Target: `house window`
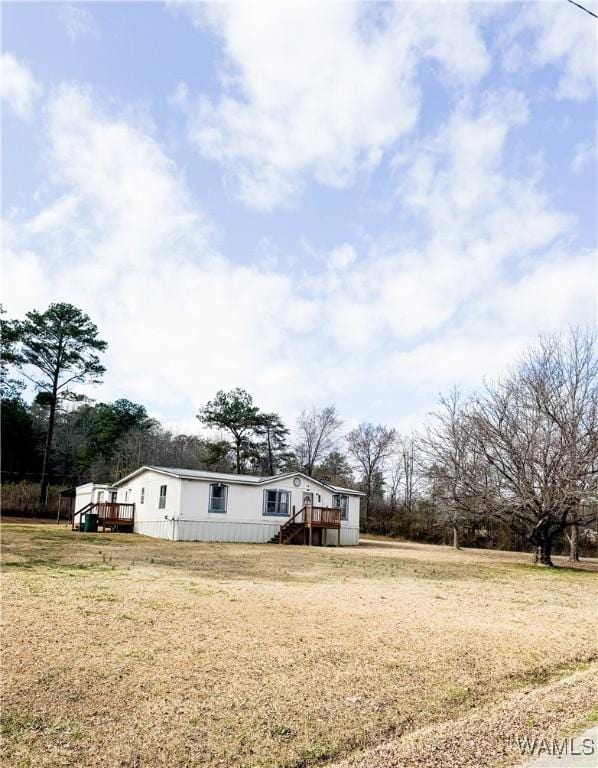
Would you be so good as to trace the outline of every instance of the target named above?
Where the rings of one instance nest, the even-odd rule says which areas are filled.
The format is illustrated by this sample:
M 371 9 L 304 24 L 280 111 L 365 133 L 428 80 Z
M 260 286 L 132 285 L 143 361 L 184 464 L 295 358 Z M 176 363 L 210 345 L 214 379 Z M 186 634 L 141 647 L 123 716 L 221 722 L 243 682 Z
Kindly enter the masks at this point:
M 228 488 L 226 485 L 215 483 L 216 484 L 210 484 L 209 507 L 207 511 L 217 513 L 226 513 L 227 509 L 227 496 Z
M 112 491 L 111 493 L 110 491 L 110 497 L 111 503 L 116 503 L 117 501 L 117 493 L 116 491 Z
M 144 504 L 145 494 L 145 489 L 146 488 L 142 487 L 140 493 L 140 504 Z
M 160 485 L 159 500 L 159 509 L 164 509 L 166 506 L 166 501 L 167 487 L 166 485 L 162 485 L 161 487 Z
M 130 499 L 130 490 L 127 490 L 125 493 L 125 503 L 128 503 Z
M 289 516 L 290 498 L 290 492 L 283 490 L 264 490 L 264 503 L 263 514 L 270 516 Z
M 104 493 L 103 491 L 99 491 L 98 493 L 98 497 L 97 499 L 98 503 L 103 503 L 104 499 Z
M 345 495 L 341 494 L 334 494 L 332 498 L 333 506 L 335 508 L 339 508 L 341 511 L 341 520 L 348 520 L 348 513 L 349 497 Z

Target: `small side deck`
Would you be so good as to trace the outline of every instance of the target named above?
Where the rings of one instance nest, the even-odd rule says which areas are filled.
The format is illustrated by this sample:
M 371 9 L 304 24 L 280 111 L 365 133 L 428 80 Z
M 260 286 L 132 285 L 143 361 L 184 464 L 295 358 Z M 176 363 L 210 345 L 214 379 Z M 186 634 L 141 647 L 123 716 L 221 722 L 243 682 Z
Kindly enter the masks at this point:
M 281 526 L 279 532 L 272 537 L 270 543 L 286 544 L 297 543 L 312 545 L 316 544 L 323 545 L 328 542 L 328 530 L 336 530 L 336 545 L 340 547 L 341 509 L 336 507 L 306 506 L 295 513 Z
M 133 531 L 134 521 L 135 503 L 129 503 L 105 502 L 88 503 L 86 506 L 74 513 L 72 523 L 72 530 L 81 530 L 84 515 L 89 514 L 96 514 L 98 517 L 98 524 L 105 531 L 107 527 L 113 530 L 120 530 Z

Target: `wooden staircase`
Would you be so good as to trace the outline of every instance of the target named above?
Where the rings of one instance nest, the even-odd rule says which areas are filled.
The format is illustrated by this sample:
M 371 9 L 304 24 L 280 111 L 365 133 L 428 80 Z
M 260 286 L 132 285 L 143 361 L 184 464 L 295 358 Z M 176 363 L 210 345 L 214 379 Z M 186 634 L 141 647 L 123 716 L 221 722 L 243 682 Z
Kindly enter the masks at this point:
M 305 530 L 305 525 L 301 522 L 293 522 L 291 523 L 285 523 L 275 535 L 270 539 L 268 543 L 275 543 L 288 544 L 301 532 Z
M 324 531 L 330 529 L 337 530 L 337 547 L 340 543 L 341 510 L 337 508 L 307 506 L 302 508 L 282 524 L 278 532 L 267 543 L 289 544 L 294 543 L 302 543 L 311 545 L 313 541 L 313 529 L 319 530 L 320 543 L 324 541 Z M 299 533 L 303 533 L 303 541 L 299 542 Z

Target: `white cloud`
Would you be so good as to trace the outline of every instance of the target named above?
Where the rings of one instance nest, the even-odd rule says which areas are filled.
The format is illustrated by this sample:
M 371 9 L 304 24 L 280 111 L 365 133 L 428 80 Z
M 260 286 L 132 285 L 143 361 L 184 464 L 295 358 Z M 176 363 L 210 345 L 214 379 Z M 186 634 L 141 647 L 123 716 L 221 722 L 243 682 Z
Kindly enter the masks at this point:
M 279 407 L 304 394 L 307 378 L 303 378 L 294 340 L 312 328 L 315 321 L 310 301 L 297 294 L 290 276 L 255 267 L 230 264 L 212 248 L 210 228 L 178 172 L 156 142 L 120 118 L 106 115 L 87 90 L 63 85 L 51 98 L 46 109 L 48 146 L 47 162 L 57 193 L 36 215 L 21 221 L 15 213 L 7 222 L 4 241 L 4 278 L 14 289 L 5 302 L 12 316 L 57 300 L 72 301 L 91 315 L 110 344 L 107 359 L 106 397 L 126 392 L 162 413 L 184 401 L 191 412 L 221 387 L 245 386 L 257 395 L 265 407 Z
M 343 270 L 348 268 L 357 260 L 357 254 L 353 246 L 349 244 L 343 244 L 343 245 L 333 249 L 328 255 L 328 263 L 333 270 Z
M 49 183 L 39 211 L 25 218 L 15 212 L 8 219 L 4 240 L 5 284 L 14 286 L 5 304 L 12 316 L 56 300 L 71 301 L 90 313 L 109 342 L 108 371 L 102 397 L 126 396 L 145 403 L 155 415 L 169 421 L 190 417 L 217 389 L 243 386 L 253 393 L 261 407 L 278 410 L 289 420 L 309 402 L 354 403 L 345 410 L 347 417 L 368 418 L 375 402 L 383 403 L 385 421 L 397 417 L 416 390 L 432 404 L 438 391 L 457 381 L 474 383 L 514 359 L 521 348 L 541 331 L 593 318 L 595 282 L 592 256 L 568 252 L 560 242 L 569 231 L 573 220 L 554 209 L 540 187 L 541 178 L 521 179 L 505 172 L 509 137 L 527 118 L 527 103 L 517 93 L 488 94 L 476 109 L 467 98 L 458 104 L 450 119 L 429 140 L 413 144 L 412 151 L 396 160 L 396 182 L 401 205 L 413 215 L 422 232 L 418 245 L 408 249 L 374 243 L 369 252 L 347 241 L 323 254 L 311 253 L 300 276 L 284 270 L 284 254 L 252 264 L 231 263 L 215 249 L 210 225 L 179 171 L 156 140 L 128 118 L 107 113 L 89 90 L 64 85 L 52 93 L 45 110 L 46 161 Z
M 67 225 L 76 211 L 78 200 L 77 196 L 73 194 L 68 194 L 59 198 L 41 211 L 26 223 L 26 228 L 28 232 L 35 235 L 42 234 L 49 236 L 61 230 L 63 226 Z
M 67 2 L 61 4 L 58 8 L 58 17 L 60 21 L 64 26 L 67 35 L 70 41 L 74 43 L 81 39 L 86 37 L 99 38 L 100 34 L 99 27 L 93 15 L 88 8 L 83 7 L 79 4 Z
M 576 256 L 556 252 L 516 280 L 502 281 L 480 301 L 468 305 L 458 323 L 444 334 L 416 345 L 410 349 L 390 354 L 382 363 L 379 376 L 405 388 L 426 388 L 431 396 L 457 383 L 465 388 L 477 388 L 483 378 L 497 377 L 519 359 L 524 348 L 535 343 L 539 332 L 556 333 L 568 325 L 591 323 L 596 316 L 597 307 L 596 290 L 596 253 L 582 253 Z
M 486 309 L 487 319 L 506 334 L 511 335 L 525 329 L 533 330 L 539 328 L 546 332 L 556 332 L 567 324 L 574 325 L 592 321 L 596 316 L 597 303 L 596 280 L 596 253 L 586 252 L 571 254 L 563 252 L 545 255 L 543 260 L 518 279 L 507 285 L 498 286 L 496 293 Z
M 202 98 L 194 108 L 186 91 L 184 101 L 189 112 L 190 136 L 202 154 L 223 163 L 241 198 L 250 206 L 267 210 L 293 200 L 301 190 L 305 175 L 332 187 L 347 187 L 360 169 L 376 167 L 385 151 L 415 126 L 422 97 L 415 78 L 419 62 L 425 58 L 438 62 L 445 80 L 457 86 L 477 81 L 486 72 L 490 61 L 468 4 L 444 5 L 325 3 L 183 5 L 198 24 L 208 24 L 222 39 L 228 68 L 221 74 L 224 94 L 217 102 Z
M 581 142 L 575 145 L 573 157 L 570 166 L 573 173 L 578 174 L 582 173 L 588 166 L 596 168 L 596 146 L 595 142 L 588 141 L 586 142 Z
M 525 4 L 521 12 L 507 31 L 505 49 L 505 63 L 508 69 L 515 70 L 532 67 L 555 66 L 558 71 L 557 98 L 580 100 L 594 97 L 596 90 L 596 68 L 598 51 L 597 26 L 594 20 L 583 11 L 568 3 L 539 2 Z M 588 0 L 587 5 L 593 4 Z M 531 32 L 531 45 L 529 38 Z
M 35 80 L 28 67 L 9 53 L 2 53 L 0 61 L 0 93 L 2 98 L 10 107 L 18 118 L 25 121 L 31 119 L 35 102 L 41 91 L 41 87 Z
M 430 395 L 430 405 L 433 405 L 438 394 L 457 384 L 465 388 L 479 386 L 483 375 L 494 377 L 510 365 L 520 356 L 523 345 L 530 339 L 522 335 L 489 337 L 485 335 L 459 330 L 436 340 L 427 341 L 409 350 L 398 352 L 389 356 L 384 362 L 382 375 L 405 388 L 414 388 L 427 387 Z
M 327 328 L 337 344 L 366 348 L 382 337 L 392 345 L 400 341 L 409 344 L 451 328 L 470 306 L 484 306 L 503 284 L 510 285 L 515 269 L 525 275 L 533 266 L 537 250 L 548 250 L 553 242 L 571 229 L 573 219 L 554 209 L 535 181 L 505 174 L 504 161 L 508 133 L 526 119 L 526 104 L 517 93 L 488 94 L 478 111 L 461 104 L 435 137 L 415 146 L 396 163 L 399 204 L 416 214 L 423 230 L 418 247 L 408 250 L 391 248 L 356 261 L 349 269 L 327 274 L 319 284 L 328 319 Z
M 95 106 L 88 91 L 73 87 L 61 87 L 50 101 L 46 111 L 49 136 L 49 159 L 53 181 L 67 190 L 78 200 L 79 211 L 74 220 L 80 249 L 100 254 L 103 264 L 116 266 L 151 264 L 165 253 L 175 263 L 194 251 L 208 258 L 210 254 L 207 242 L 209 228 L 201 211 L 191 199 L 184 183 L 173 164 L 164 154 L 157 143 L 123 118 L 94 114 Z

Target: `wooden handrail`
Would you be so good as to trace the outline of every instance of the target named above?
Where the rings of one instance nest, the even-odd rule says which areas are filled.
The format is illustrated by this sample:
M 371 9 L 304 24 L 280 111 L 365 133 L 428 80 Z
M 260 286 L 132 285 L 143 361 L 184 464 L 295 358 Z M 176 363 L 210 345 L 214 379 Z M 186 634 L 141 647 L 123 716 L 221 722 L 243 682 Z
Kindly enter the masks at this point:
M 74 530 L 75 524 L 75 519 L 77 515 L 81 515 L 86 512 L 90 511 L 93 506 L 94 506 L 92 502 L 88 502 L 85 506 L 78 510 L 74 512 L 72 519 L 72 530 Z
M 295 513 L 286 521 L 281 526 L 279 532 L 279 543 L 282 544 L 283 534 L 286 529 L 293 523 L 300 514 L 304 512 L 305 507 L 303 507 Z

